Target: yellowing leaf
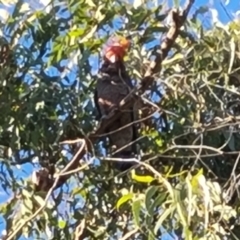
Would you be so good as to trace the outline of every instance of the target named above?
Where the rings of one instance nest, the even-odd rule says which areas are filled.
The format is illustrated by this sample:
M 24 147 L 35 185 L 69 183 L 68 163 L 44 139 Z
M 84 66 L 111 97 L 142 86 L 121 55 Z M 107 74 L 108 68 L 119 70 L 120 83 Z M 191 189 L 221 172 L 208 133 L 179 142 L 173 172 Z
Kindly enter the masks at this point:
M 117 204 L 116 208 L 117 206 L 117 209 L 119 209 L 121 205 L 130 200 L 133 198 L 133 193 L 129 193 L 129 194 L 123 196 L 118 200 Z
M 153 177 L 148 175 L 147 177 L 147 175 L 145 176 L 136 175 L 133 171 L 132 173 L 132 179 L 137 181 L 138 182 L 146 183 L 150 183 L 156 179 L 154 178 Z
M 58 226 L 60 229 L 64 229 L 66 225 L 66 221 L 61 220 L 58 222 Z
M 68 33 L 70 37 L 78 37 L 83 35 L 85 31 L 85 29 L 76 29 Z
M 194 176 L 192 178 L 191 183 L 193 190 L 198 188 L 198 181 L 199 177 L 203 175 L 203 169 L 200 169 L 198 173 Z
M 163 142 L 161 138 L 159 138 L 155 141 L 158 146 L 161 147 L 163 146 Z

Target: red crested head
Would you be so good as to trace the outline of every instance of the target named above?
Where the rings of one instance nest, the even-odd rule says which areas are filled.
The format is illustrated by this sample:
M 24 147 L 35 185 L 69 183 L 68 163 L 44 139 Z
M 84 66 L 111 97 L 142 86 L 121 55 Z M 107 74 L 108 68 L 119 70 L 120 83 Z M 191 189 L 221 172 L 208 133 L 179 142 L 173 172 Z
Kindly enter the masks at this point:
M 123 59 L 129 49 L 131 44 L 129 40 L 123 37 L 114 37 L 109 39 L 103 53 L 105 59 L 113 63 L 117 61 L 123 61 Z

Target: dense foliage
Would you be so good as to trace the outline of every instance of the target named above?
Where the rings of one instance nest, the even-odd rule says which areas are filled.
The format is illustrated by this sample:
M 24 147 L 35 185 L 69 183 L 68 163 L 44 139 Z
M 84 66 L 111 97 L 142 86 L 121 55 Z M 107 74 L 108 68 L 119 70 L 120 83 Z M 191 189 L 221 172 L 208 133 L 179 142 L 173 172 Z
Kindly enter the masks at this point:
M 159 48 L 162 38 L 169 28 L 168 4 L 158 4 L 154 1 L 135 1 L 131 4 L 120 1 L 75 0 L 63 1 L 51 1 L 44 9 L 32 10 L 29 4 L 21 1 L 6 3 L 1 13 L 0 65 L 1 69 L 0 94 L 1 111 L 0 122 L 1 167 L 0 174 L 2 191 L 9 193 L 9 199 L 0 204 L 0 211 L 3 217 L 1 228 L 6 230 L 3 234 L 4 239 L 18 239 L 22 235 L 29 239 L 157 239 L 163 237 L 171 239 L 176 235 L 188 239 L 240 239 L 240 229 L 238 225 L 239 202 L 238 194 L 240 146 L 239 124 L 240 118 L 240 40 L 240 21 L 234 20 L 225 25 L 217 23 L 208 28 L 202 22 L 202 16 L 209 16 L 207 7 L 193 8 L 184 25 L 168 56 L 162 63 L 162 70 L 155 77 L 154 83 L 142 96 L 155 111 L 142 126 L 138 146 L 142 164 L 136 169 L 123 173 L 116 171 L 104 157 L 107 143 L 100 138 L 92 145 L 92 151 L 86 154 L 65 184 L 54 191 L 49 201 L 45 201 L 47 191 L 36 192 L 30 178 L 25 178 L 23 174 L 30 169 L 34 171 L 42 167 L 57 175 L 72 158 L 77 148 L 70 144 L 60 145 L 61 141 L 82 138 L 94 130 L 98 125 L 93 98 L 93 93 L 100 64 L 101 50 L 108 37 L 113 34 L 132 35 L 132 47 L 126 59 L 126 66 L 136 85 L 140 84 L 143 75 L 150 62 L 151 56 Z

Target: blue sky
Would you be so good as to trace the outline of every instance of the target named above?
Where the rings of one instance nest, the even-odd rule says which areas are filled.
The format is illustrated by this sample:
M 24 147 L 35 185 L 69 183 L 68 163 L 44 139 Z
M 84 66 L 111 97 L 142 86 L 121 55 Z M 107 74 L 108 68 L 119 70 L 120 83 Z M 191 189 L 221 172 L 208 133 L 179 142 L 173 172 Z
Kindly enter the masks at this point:
M 206 5 L 213 8 L 217 10 L 218 16 L 222 23 L 226 23 L 232 19 L 234 18 L 233 13 L 237 12 L 239 10 L 240 12 L 240 1 L 235 0 L 225 1 L 227 0 L 214 0 L 210 1 L 204 0 L 196 0 L 192 11 L 196 10 L 199 6 Z M 24 178 L 28 177 L 32 172 L 33 168 L 31 164 L 26 164 L 22 166 L 22 169 L 18 169 L 17 167 L 13 167 L 14 173 L 17 179 Z M 0 203 L 2 203 L 6 201 L 9 197 L 2 188 L 0 185 Z M 96 59 L 92 58 L 92 64 L 94 68 L 98 67 L 98 64 L 96 63 Z M 1 221 L 1 217 L 0 219 L 0 231 L 5 228 L 4 227 L 4 223 Z M 204 18 L 204 22 L 208 25 L 210 22 L 210 18 Z M 40 4 L 36 6 L 34 3 L 34 7 L 41 7 Z M 229 4 L 224 7 L 224 5 L 227 1 Z M 11 10 L 11 7 L 7 7 L 8 10 Z M 1 4 L 0 7 L 0 11 L 2 7 L 2 5 Z M 33 3 L 36 1 L 29 1 Z M 6 7 L 3 8 L 6 9 Z M 163 1 L 158 1 L 161 2 Z M 240 13 L 239 16 L 240 18 Z M 72 75 L 71 78 L 73 77 Z

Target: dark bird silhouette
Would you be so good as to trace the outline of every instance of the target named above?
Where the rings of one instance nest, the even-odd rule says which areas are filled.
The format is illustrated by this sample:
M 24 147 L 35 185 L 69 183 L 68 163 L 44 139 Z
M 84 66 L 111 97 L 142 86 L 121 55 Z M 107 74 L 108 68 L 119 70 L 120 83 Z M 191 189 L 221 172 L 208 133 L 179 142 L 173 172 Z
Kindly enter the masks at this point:
M 111 39 L 104 52 L 102 66 L 99 72 L 99 76 L 97 81 L 95 94 L 94 98 L 97 109 L 99 113 L 99 117 L 103 119 L 114 109 L 116 109 L 121 101 L 123 99 L 127 96 L 133 87 L 131 80 L 126 70 L 123 59 L 130 46 L 130 41 L 121 37 Z M 115 121 L 106 129 L 105 133 L 109 133 L 108 137 L 109 137 L 109 142 L 111 146 L 115 146 L 115 150 L 119 151 L 111 157 L 123 159 L 122 161 L 116 162 L 114 164 L 119 171 L 124 171 L 130 168 L 133 164 L 133 162 L 124 162 L 124 159 L 128 158 L 134 157 L 135 152 L 136 154 L 135 144 L 131 144 L 137 137 L 136 125 L 133 124 L 136 114 L 134 114 L 133 107 L 130 107 L 122 112 L 120 117 Z M 121 130 L 114 133 L 110 133 L 129 124 L 131 125 Z

